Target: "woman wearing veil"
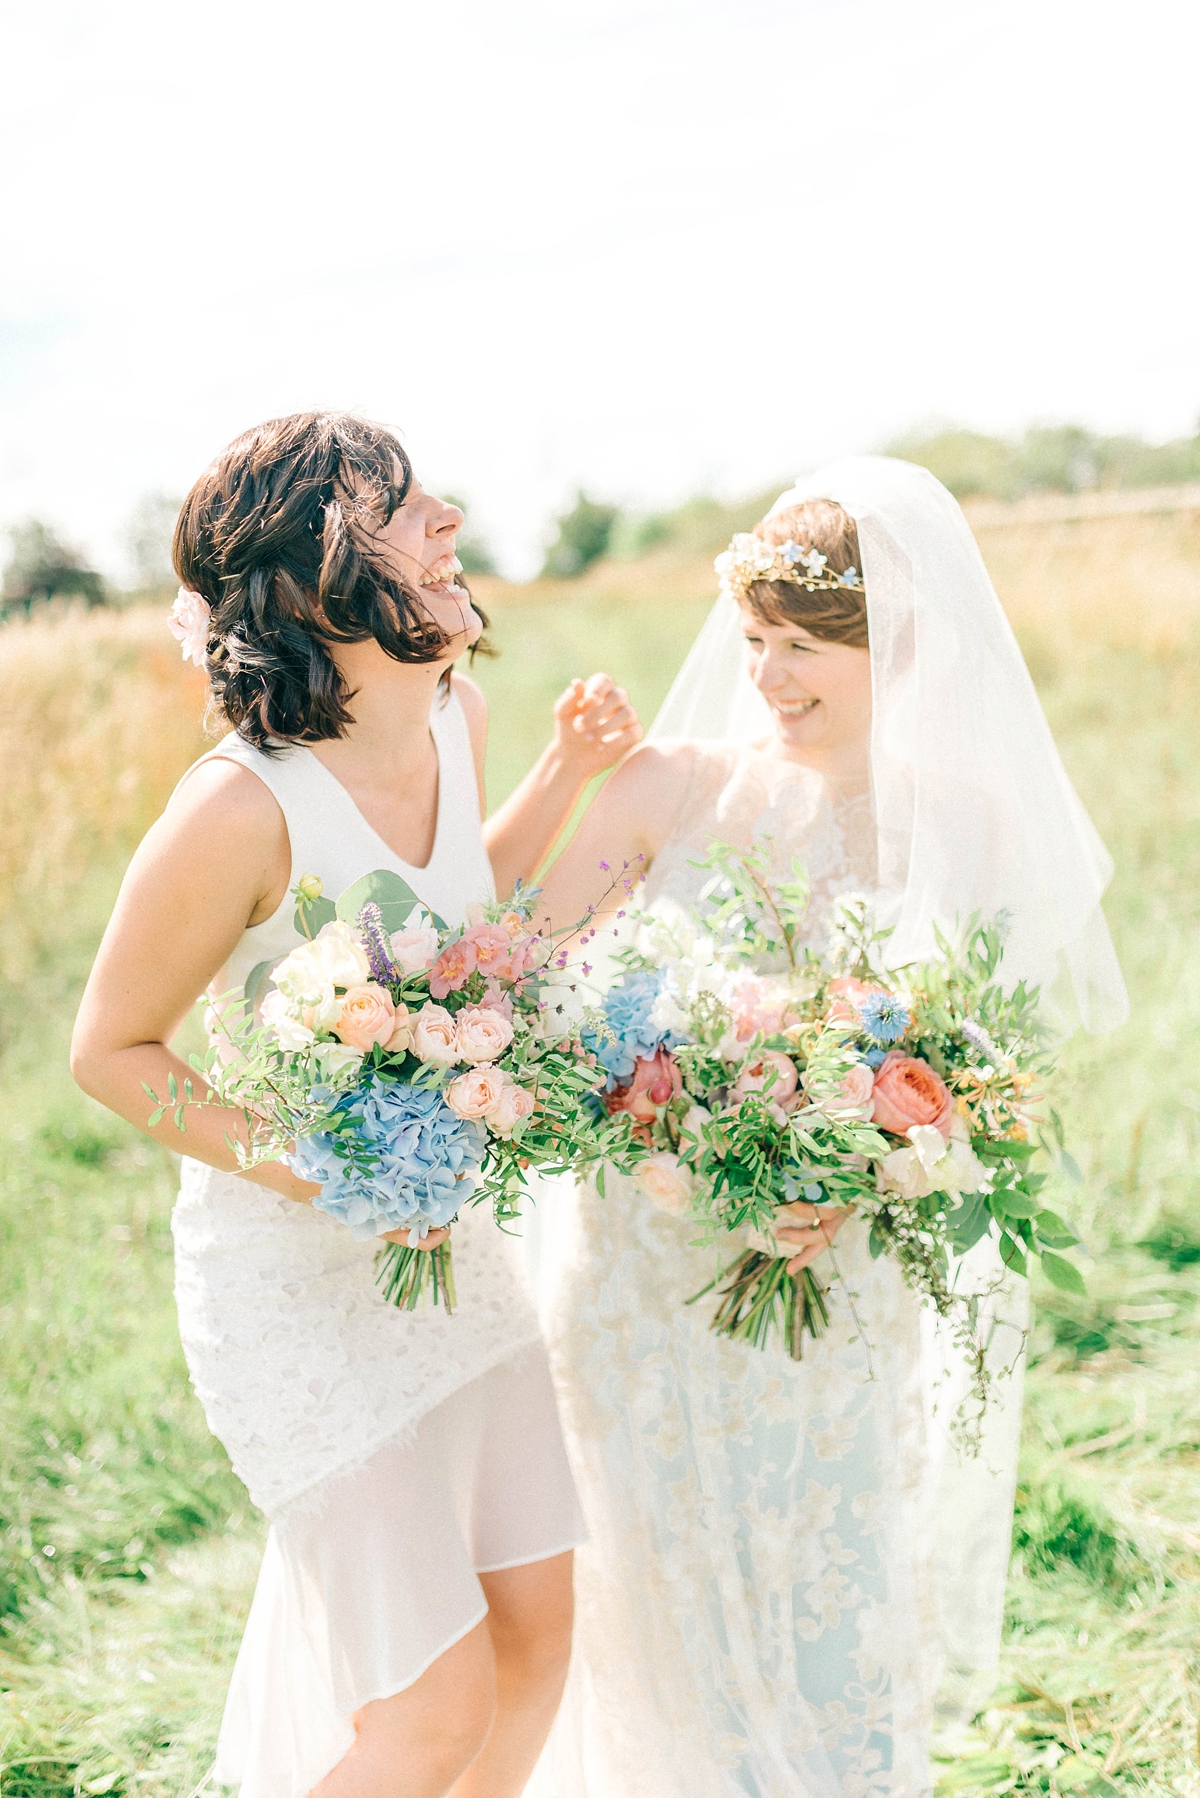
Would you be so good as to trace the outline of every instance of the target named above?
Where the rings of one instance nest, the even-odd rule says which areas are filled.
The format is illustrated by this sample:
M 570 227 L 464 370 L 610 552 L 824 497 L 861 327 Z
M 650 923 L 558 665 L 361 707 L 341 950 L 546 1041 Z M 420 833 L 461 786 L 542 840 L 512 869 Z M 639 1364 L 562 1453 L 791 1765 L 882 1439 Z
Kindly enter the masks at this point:
M 838 1247 L 830 1330 L 796 1362 L 713 1334 L 705 1305 L 685 1305 L 732 1256 L 690 1246 L 694 1230 L 610 1171 L 604 1192 L 582 1187 L 542 1248 L 543 1293 L 556 1381 L 591 1541 L 578 1560 L 576 1648 L 565 1703 L 531 1792 L 577 1798 L 918 1798 L 930 1789 L 929 1732 L 937 1704 L 978 1702 L 995 1676 L 1015 1477 L 1025 1283 L 999 1289 L 987 1242 L 971 1253 L 995 1311 L 991 1353 L 999 1371 L 978 1457 L 963 1460 L 949 1440 L 955 1380 L 964 1372 L 890 1259 L 871 1260 L 862 1219 L 799 1203 L 780 1235 L 794 1270 Z M 1017 646 L 958 505 L 927 471 L 890 458 L 849 458 L 799 482 L 720 562 L 723 590 L 650 734 L 606 786 L 545 886 L 550 919 L 574 916 L 603 889 L 601 863 L 644 857 L 646 907 L 662 914 L 697 907 L 710 874 L 696 866 L 716 838 L 743 850 L 768 841 L 780 879 L 798 856 L 812 881 L 803 935 L 819 952 L 840 894 L 869 894 L 895 966 L 934 951 L 934 926 L 1007 913 L 1004 980 L 1036 982 L 1094 1029 L 1123 1016 L 1124 990 L 1099 903 L 1111 863 L 1065 773 Z

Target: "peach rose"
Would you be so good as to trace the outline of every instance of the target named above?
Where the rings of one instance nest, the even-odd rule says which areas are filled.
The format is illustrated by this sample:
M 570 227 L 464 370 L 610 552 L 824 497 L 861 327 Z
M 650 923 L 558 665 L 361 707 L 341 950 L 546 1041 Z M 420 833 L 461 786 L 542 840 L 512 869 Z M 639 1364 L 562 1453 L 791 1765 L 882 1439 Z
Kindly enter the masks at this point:
M 413 1032 L 415 1024 L 415 1016 L 404 1004 L 395 1006 L 395 1020 L 392 1034 L 383 1047 L 390 1053 L 399 1054 L 411 1049 Z
M 390 995 L 385 988 L 373 982 L 351 986 L 342 997 L 340 1016 L 333 1027 L 334 1033 L 342 1042 L 365 1053 L 377 1044 L 385 1044 L 395 1029 L 395 1007 Z
M 525 1118 L 533 1114 L 536 1104 L 535 1094 L 508 1078 L 496 1103 L 486 1114 L 486 1121 L 496 1135 L 505 1136 L 511 1135 L 516 1126 Z
M 739 1043 L 746 1043 L 757 1033 L 776 1034 L 782 1027 L 787 998 L 776 982 L 761 976 L 746 974 L 736 978 L 731 995 L 731 1010 L 735 1035 Z
M 428 1001 L 418 1013 L 412 1034 L 412 1051 L 421 1061 L 449 1066 L 460 1059 L 457 1042 L 457 1030 L 454 1018 L 446 1009 Z
M 685 1215 L 694 1184 L 689 1170 L 681 1164 L 677 1155 L 667 1152 L 653 1154 L 633 1171 L 632 1179 L 639 1191 L 659 1209 L 670 1214 Z
M 514 1031 L 513 1026 L 498 1010 L 485 1006 L 467 1006 L 458 1012 L 456 1019 L 458 1051 L 461 1058 L 473 1063 L 494 1062 L 512 1042 Z
M 896 1135 L 905 1136 L 915 1126 L 932 1126 L 949 1140 L 954 1103 L 946 1084 L 927 1062 L 893 1049 L 886 1057 L 875 1074 L 871 1122 Z
M 495 1067 L 483 1065 L 471 1068 L 451 1082 L 445 1092 L 446 1104 L 461 1118 L 471 1120 L 482 1119 L 496 1107 L 501 1097 L 505 1082 L 505 1075 Z
M 464 935 L 446 947 L 431 966 L 430 991 L 435 999 L 440 999 L 464 986 L 477 966 L 475 948 L 468 936 Z
M 512 944 L 507 932 L 500 926 L 481 922 L 466 931 L 462 940 L 472 944 L 475 955 L 475 967 L 485 975 L 499 973 L 509 958 Z
M 504 914 L 500 920 L 500 927 L 505 931 L 511 942 L 515 942 L 524 934 L 526 922 L 522 914 L 516 911 L 509 911 Z
M 771 1102 L 787 1108 L 788 1101 L 797 1093 L 798 1075 L 794 1062 L 780 1051 L 765 1050 L 753 1060 L 746 1064 L 733 1087 L 733 1093 L 743 1099 L 751 1093 L 761 1093 Z
M 844 1026 L 848 1029 L 857 1030 L 861 1027 L 861 1007 L 868 995 L 885 990 L 875 984 L 865 983 L 853 977 L 843 976 L 830 981 L 828 991 L 835 998 L 826 1015 L 828 1022 Z

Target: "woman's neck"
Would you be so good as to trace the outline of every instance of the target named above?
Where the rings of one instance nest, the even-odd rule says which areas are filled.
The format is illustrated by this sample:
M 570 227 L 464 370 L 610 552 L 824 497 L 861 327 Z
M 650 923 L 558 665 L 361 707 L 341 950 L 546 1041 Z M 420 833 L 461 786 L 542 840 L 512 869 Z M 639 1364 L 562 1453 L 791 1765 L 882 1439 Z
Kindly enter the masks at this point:
M 360 776 L 388 784 L 413 772 L 433 753 L 428 720 L 445 664 L 405 664 L 388 657 L 373 640 L 363 644 L 337 645 L 334 656 L 350 694 L 348 706 L 354 720 L 343 737 L 317 744 L 318 754 L 330 765 L 353 766 Z
M 861 791 L 870 783 L 870 750 L 868 741 L 835 747 L 817 746 L 806 748 L 789 744 L 775 736 L 766 747 L 766 752 L 774 759 L 805 767 L 821 777 L 829 786 L 846 791 Z

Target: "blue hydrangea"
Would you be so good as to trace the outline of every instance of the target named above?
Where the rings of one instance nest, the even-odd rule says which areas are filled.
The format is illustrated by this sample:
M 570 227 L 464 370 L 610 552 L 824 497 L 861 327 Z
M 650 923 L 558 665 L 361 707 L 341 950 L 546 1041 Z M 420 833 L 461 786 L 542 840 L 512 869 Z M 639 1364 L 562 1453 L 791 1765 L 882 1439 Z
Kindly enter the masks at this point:
M 582 1039 L 609 1074 L 609 1087 L 632 1078 L 637 1058 L 652 1056 L 661 1044 L 671 1045 L 674 1039 L 655 1027 L 650 1016 L 664 983 L 664 974 L 653 970 L 639 970 L 626 975 L 624 980 L 610 988 L 603 1001 L 603 1009 L 614 1037 L 602 1039 L 597 1033 L 585 1032 Z
M 481 1166 L 488 1133 L 481 1123 L 459 1119 L 436 1090 L 422 1089 L 400 1082 L 369 1081 L 343 1097 L 335 1109 L 355 1122 L 357 1138 L 371 1150 L 374 1164 L 368 1172 L 337 1153 L 337 1135 L 327 1132 L 302 1139 L 286 1162 L 299 1177 L 322 1185 L 313 1206 L 347 1225 L 357 1240 L 367 1240 L 389 1230 L 414 1227 L 419 1235 L 449 1223 L 472 1188 L 466 1178 Z
M 903 1036 L 909 1025 L 910 1013 L 893 995 L 880 992 L 871 992 L 862 1002 L 860 1008 L 864 1029 L 877 1042 L 887 1044 L 895 1043 Z

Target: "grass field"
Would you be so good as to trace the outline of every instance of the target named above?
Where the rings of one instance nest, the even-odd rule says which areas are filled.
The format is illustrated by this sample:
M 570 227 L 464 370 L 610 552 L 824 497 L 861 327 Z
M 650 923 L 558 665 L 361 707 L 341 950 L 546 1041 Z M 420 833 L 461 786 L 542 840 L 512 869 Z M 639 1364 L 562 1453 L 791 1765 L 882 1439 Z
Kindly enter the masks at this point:
M 4 1379 L 0 1408 L 0 1798 L 63 1798 L 79 1792 L 194 1798 L 207 1776 L 223 1692 L 253 1583 L 262 1531 L 189 1392 L 173 1325 L 169 1223 L 172 1159 L 99 1110 L 72 1088 L 63 1060 L 74 1002 L 127 855 L 201 741 L 202 689 L 179 664 L 158 612 L 133 611 L 0 631 L 0 1229 Z M 1092 1258 L 1086 1301 L 1039 1290 L 1003 1682 L 989 1710 L 945 1748 L 944 1791 L 1200 1794 L 1200 1227 L 1196 1171 L 1200 1135 L 1200 518 L 1179 515 L 986 528 L 980 540 L 1023 642 L 1067 762 L 1119 864 L 1109 909 L 1130 982 L 1135 1015 L 1115 1038 L 1072 1044 L 1063 1098 L 1083 1181 L 1059 1197 L 1084 1231 Z M 551 697 L 570 676 L 605 665 L 652 711 L 712 598 L 702 555 L 664 552 L 630 565 L 600 565 L 572 585 L 513 589 L 482 581 L 501 657 L 477 667 L 493 705 L 492 793 L 501 798 L 542 744 Z

